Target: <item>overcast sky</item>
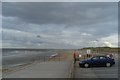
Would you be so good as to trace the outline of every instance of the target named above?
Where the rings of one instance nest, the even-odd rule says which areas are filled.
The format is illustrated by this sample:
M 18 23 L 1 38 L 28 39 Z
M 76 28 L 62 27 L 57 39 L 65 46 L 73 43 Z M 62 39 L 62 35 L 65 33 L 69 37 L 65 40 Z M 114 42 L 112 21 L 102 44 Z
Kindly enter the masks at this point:
M 23 3 L 18 2 L 14 3 L 13 2 L 5 3 L 5 1 L 2 5 L 2 33 L 3 47 L 12 47 L 33 48 L 49 48 L 60 49 L 67 48 L 65 49 L 73 48 L 77 48 L 93 46 L 93 47 L 98 46 L 104 46 L 108 45 L 114 47 L 118 46 L 118 7 L 117 3 L 108 3 L 110 2 L 104 3 L 106 2 L 101 3 L 89 2 L 91 3 L 84 2 L 86 3 L 78 2 L 61 2 L 63 3 L 57 2 L 30 2 L 21 2 Z

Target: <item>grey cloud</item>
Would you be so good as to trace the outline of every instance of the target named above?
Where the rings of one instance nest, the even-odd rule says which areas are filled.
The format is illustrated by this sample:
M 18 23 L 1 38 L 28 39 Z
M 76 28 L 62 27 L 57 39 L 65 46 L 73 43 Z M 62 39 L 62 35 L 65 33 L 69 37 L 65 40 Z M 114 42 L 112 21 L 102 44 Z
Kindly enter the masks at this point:
M 79 34 L 82 33 L 89 33 L 99 38 L 99 37 L 103 37 L 104 35 L 104 37 L 110 35 L 112 33 L 116 33 L 118 32 L 117 21 L 113 21 L 113 20 L 109 22 L 100 23 L 91 25 L 87 25 L 81 26 L 82 25 L 76 26 L 77 25 L 73 26 L 64 24 L 44 24 L 40 25 L 38 24 L 26 23 L 19 21 L 19 19 L 12 17 L 3 17 L 3 28 L 18 30 L 26 32 L 34 33 L 39 34 L 46 34 L 46 35 L 48 34 L 52 36 L 58 36 L 64 34 L 61 32 L 65 31 L 63 32 L 67 32 L 67 31 L 71 33 L 72 34 L 75 30 L 75 32 L 79 32 L 73 36 L 71 37 L 73 38 L 81 35 Z
M 30 43 L 35 44 L 39 44 L 37 43 L 41 44 L 45 42 L 45 41 L 40 39 L 36 37 L 36 35 L 24 32 L 14 30 L 4 29 L 2 31 L 2 38 L 3 42 L 6 41 L 11 41 L 20 43 L 25 44 L 29 42 Z
M 7 21 L 3 19 L 3 26 L 3 27 L 19 29 L 19 30 L 23 28 L 25 29 L 23 30 L 31 29 L 30 26 L 26 26 L 26 24 L 32 23 L 33 24 L 38 24 L 39 26 L 44 25 L 44 24 L 49 26 L 49 24 L 54 24 L 58 25 L 57 28 L 62 26 L 61 25 L 61 24 L 65 25 L 66 28 L 73 27 L 71 28 L 78 27 L 77 29 L 79 29 L 83 31 L 87 31 L 83 29 L 87 29 L 90 30 L 92 26 L 93 29 L 100 29 L 105 32 L 105 30 L 101 28 L 104 27 L 104 28 L 108 27 L 107 28 L 113 27 L 106 24 L 100 26 L 99 24 L 115 21 L 117 21 L 117 3 L 80 3 L 46 3 L 42 2 L 36 3 L 32 2 L 32 3 L 27 2 L 29 3 L 3 3 L 3 16 L 12 17 L 16 19 L 13 21 L 12 21 L 12 26 L 10 21 L 6 24 L 5 22 Z M 47 30 L 43 32 L 47 32 Z M 58 28 L 57 32 L 59 30 Z M 114 29 L 109 30 L 110 31 Z M 115 26 L 117 25 L 112 25 Z M 36 27 L 35 25 L 34 27 Z M 48 30 L 49 32 L 49 29 Z
M 116 19 L 117 16 L 115 12 L 117 11 L 116 7 L 117 7 L 116 3 L 47 3 L 41 2 L 37 3 L 33 2 L 31 3 L 27 2 L 29 3 L 3 3 L 3 15 L 6 16 L 10 16 L 17 17 L 21 19 L 26 22 L 30 23 L 41 24 L 61 24 L 78 25 L 86 25 L 95 24 L 101 22 L 108 21 L 114 19 Z
M 2 15 L 2 3 L 0 1 L 0 15 Z
M 78 3 L 63 3 L 65 2 L 59 3 L 53 3 L 35 2 L 31 2 L 23 3 L 25 2 L 14 3 L 10 3 L 4 2 L 2 6 L 3 16 L 2 20 L 3 20 L 2 24 L 3 29 L 7 29 L 6 30 L 3 34 L 3 39 L 4 45 L 8 46 L 6 45 L 12 46 L 12 44 L 15 44 L 15 46 L 19 45 L 24 47 L 24 46 L 28 47 L 33 45 L 34 47 L 45 48 L 78 48 L 82 46 L 88 46 L 92 45 L 88 42 L 98 39 L 100 39 L 108 37 L 118 33 L 117 20 L 117 3 Z M 38 38 L 35 36 L 39 35 L 40 37 Z M 25 33 L 29 33 L 29 35 L 27 34 Z M 21 31 L 20 32 L 20 33 L 17 32 Z

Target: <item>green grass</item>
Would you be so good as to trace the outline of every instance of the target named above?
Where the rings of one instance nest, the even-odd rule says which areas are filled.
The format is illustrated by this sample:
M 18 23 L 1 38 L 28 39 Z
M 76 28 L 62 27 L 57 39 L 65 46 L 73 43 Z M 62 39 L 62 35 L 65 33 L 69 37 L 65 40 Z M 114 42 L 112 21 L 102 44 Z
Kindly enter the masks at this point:
M 120 48 L 116 48 L 108 47 L 98 47 L 92 48 L 94 47 L 85 47 L 87 48 L 83 48 L 79 50 L 84 50 L 91 49 L 92 51 L 96 51 L 109 52 L 118 53 L 120 50 Z

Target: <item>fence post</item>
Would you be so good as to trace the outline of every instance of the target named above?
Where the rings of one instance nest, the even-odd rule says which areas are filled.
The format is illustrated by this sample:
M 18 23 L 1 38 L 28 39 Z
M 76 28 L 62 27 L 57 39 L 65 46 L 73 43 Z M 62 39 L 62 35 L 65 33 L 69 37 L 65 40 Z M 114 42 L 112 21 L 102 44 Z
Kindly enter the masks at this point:
M 43 57 L 44 59 L 44 63 L 45 61 L 45 56 Z
M 59 57 L 59 63 L 60 61 L 60 55 Z
M 39 55 L 39 63 L 41 58 Z

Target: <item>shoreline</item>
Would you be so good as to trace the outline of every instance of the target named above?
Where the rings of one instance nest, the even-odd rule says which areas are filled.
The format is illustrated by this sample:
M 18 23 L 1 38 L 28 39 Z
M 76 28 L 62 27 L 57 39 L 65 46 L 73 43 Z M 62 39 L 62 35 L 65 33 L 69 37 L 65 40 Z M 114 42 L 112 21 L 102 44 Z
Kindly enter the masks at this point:
M 44 61 L 43 59 L 43 61 L 39 61 L 38 59 L 33 60 L 30 62 L 19 65 L 15 66 L 11 68 L 4 69 L 3 67 L 2 71 L 2 77 L 3 77 L 9 74 L 22 70 L 34 65 L 34 64 L 38 63 L 38 64 L 42 62 L 58 62 L 71 61 L 73 59 L 73 55 L 72 55 L 74 51 L 75 50 L 65 50 L 67 51 L 62 50 L 61 51 L 57 51 L 55 52 L 59 54 L 58 55 L 51 58 L 49 58 L 49 59 Z M 73 72 L 71 69 L 70 72 L 70 74 L 73 74 L 71 72 Z M 72 66 L 73 66 L 73 65 L 72 64 Z M 70 76 L 71 76 L 71 75 L 70 75 Z
M 49 59 L 44 61 L 45 60 L 41 61 L 40 61 L 36 59 L 37 60 L 33 60 L 30 62 L 24 63 L 19 65 L 8 68 L 2 68 L 2 70 L 1 70 L 3 75 L 6 75 L 12 72 L 14 72 L 18 71 L 22 69 L 24 69 L 35 63 L 46 62 L 58 62 L 56 61 L 60 62 L 58 61 L 64 61 L 65 59 L 65 53 L 60 53 L 62 52 L 59 53 L 58 51 L 58 56 L 57 56 L 50 58 Z

